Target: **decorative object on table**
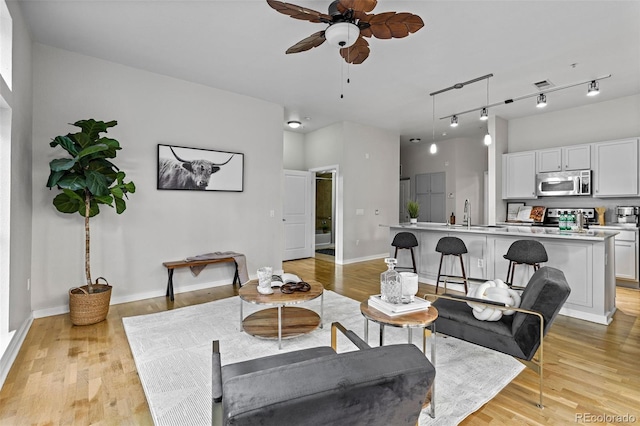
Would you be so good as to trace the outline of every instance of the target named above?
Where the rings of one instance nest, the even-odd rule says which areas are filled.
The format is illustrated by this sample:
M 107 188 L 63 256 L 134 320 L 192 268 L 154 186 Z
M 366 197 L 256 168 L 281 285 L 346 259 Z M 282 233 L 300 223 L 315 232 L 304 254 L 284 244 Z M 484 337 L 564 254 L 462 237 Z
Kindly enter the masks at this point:
M 595 209 L 597 213 L 598 217 L 598 224 L 602 226 L 606 225 L 605 224 L 605 217 L 606 207 L 596 207 Z
M 304 292 L 308 292 L 311 288 L 310 284 L 304 281 L 300 281 L 295 283 L 291 282 L 283 284 L 280 288 L 280 292 L 287 294 L 291 294 L 297 291 Z
M 409 303 L 414 302 L 416 293 L 418 292 L 418 274 L 411 272 L 400 272 L 399 274 L 401 279 L 402 291 L 402 303 Z
M 157 189 L 168 190 L 194 190 L 242 192 L 243 188 L 244 154 L 238 153 L 158 144 L 158 166 Z
M 121 149 L 120 144 L 117 140 L 99 135 L 107 132 L 108 128 L 116 126 L 118 121 L 105 122 L 88 119 L 78 121 L 72 124 L 82 130 L 78 132 L 56 137 L 49 145 L 54 148 L 60 145 L 71 157 L 54 159 L 49 163 L 50 173 L 46 186 L 50 188 L 56 188 L 62 191 L 53 199 L 53 204 L 58 211 L 71 214 L 77 213 L 84 217 L 85 231 L 85 271 L 86 285 L 69 289 L 69 304 L 71 320 L 74 325 L 87 325 L 96 323 L 105 319 L 108 313 L 112 287 L 108 284 L 99 284 L 101 277 L 92 283 L 90 264 L 90 218 L 100 213 L 99 204 L 104 204 L 115 208 L 116 213 L 120 214 L 125 211 L 127 194 L 136 192 L 134 182 L 125 182 L 125 173 L 112 163 L 111 159 L 116 157 L 117 151 Z
M 507 208 L 506 221 L 510 222 L 517 221 L 518 214 L 520 207 L 526 206 L 525 205 L 525 203 L 517 202 L 518 203 L 511 202 L 507 204 Z
M 258 281 L 258 285 L 257 289 L 259 293 L 267 295 L 268 294 L 273 294 L 273 289 L 271 288 L 272 272 L 272 267 L 262 267 L 257 270 Z
M 396 304 L 383 301 L 380 295 L 371 295 L 368 300 L 369 306 L 380 311 L 389 316 L 397 316 L 425 310 L 427 310 L 431 304 L 431 302 L 427 300 L 416 298 L 413 302 Z
M 398 304 L 402 303 L 402 287 L 400 275 L 394 268 L 397 262 L 396 258 L 384 258 L 386 265 L 387 263 L 388 270 L 380 274 L 381 290 L 381 300 L 394 304 Z
M 470 287 L 467 297 L 472 298 L 497 302 L 506 306 L 516 308 L 520 306 L 521 299 L 520 295 L 517 291 L 512 289 L 500 279 L 490 280 L 478 285 L 474 285 Z M 466 302 L 473 310 L 473 316 L 477 319 L 483 321 L 497 321 L 501 319 L 503 315 L 507 316 L 515 314 L 515 310 L 504 310 L 492 308 L 487 305 L 471 302 Z
M 416 201 L 408 201 L 407 204 L 407 211 L 410 217 L 410 222 L 413 223 L 417 223 L 417 220 L 419 216 L 419 212 L 420 206 L 418 202 Z
M 546 210 L 546 207 L 542 206 L 533 206 L 530 213 L 529 218 L 532 221 L 537 223 L 541 223 L 543 222 Z
M 289 273 L 284 273 L 280 275 L 276 274 L 272 275 L 271 282 L 271 287 L 280 287 L 288 283 L 297 283 L 302 281 L 297 275 Z

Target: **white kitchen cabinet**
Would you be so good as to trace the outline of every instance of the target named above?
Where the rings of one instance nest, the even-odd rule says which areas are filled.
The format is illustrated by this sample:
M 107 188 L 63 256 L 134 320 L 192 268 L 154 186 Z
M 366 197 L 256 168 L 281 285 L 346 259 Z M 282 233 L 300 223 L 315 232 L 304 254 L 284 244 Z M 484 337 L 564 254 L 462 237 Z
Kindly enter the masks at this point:
M 593 197 L 608 197 L 635 196 L 639 195 L 640 186 L 638 180 L 638 138 L 598 143 L 593 144 Z
M 536 151 L 537 161 L 537 172 L 548 172 L 591 169 L 591 145 L 574 145 Z
M 637 280 L 636 261 L 636 246 L 635 242 L 625 241 L 619 241 L 616 237 L 615 246 L 615 255 L 616 269 L 615 267 L 616 278 L 621 278 L 635 281 Z
M 536 199 L 536 151 L 523 152 L 503 154 L 502 199 Z

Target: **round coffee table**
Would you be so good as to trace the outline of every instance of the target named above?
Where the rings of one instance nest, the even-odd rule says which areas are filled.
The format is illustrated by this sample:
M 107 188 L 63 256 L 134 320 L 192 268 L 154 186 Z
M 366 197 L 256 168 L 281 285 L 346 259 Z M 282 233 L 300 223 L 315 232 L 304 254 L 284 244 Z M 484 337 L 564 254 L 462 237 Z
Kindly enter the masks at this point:
M 408 329 L 408 342 L 412 344 L 412 339 L 411 328 L 423 328 L 423 333 L 422 349 L 426 356 L 426 341 L 429 328 L 431 336 L 431 354 L 430 361 L 435 367 L 436 363 L 435 321 L 438 316 L 438 311 L 434 306 L 430 306 L 427 310 L 423 310 L 395 316 L 389 316 L 369 305 L 367 299 L 361 303 L 360 308 L 361 312 L 365 319 L 364 331 L 365 335 L 364 339 L 368 344 L 368 332 L 369 320 L 379 324 L 380 328 L 379 344 L 383 347 L 384 341 L 384 330 L 385 326 L 399 327 Z M 430 417 L 435 418 L 435 379 L 431 391 L 430 402 Z
M 257 292 L 257 281 L 253 280 L 242 286 L 239 291 L 240 301 L 240 330 L 257 337 L 268 339 L 278 339 L 278 346 L 281 350 L 282 339 L 292 338 L 304 334 L 309 333 L 319 327 L 323 327 L 322 319 L 323 315 L 323 300 L 324 288 L 321 283 L 311 280 L 306 281 L 311 285 L 310 291 L 304 292 L 296 291 L 290 294 L 282 293 L 278 287 L 274 288 L 273 294 L 265 295 Z M 320 315 L 314 311 L 304 308 L 291 306 L 314 300 L 319 297 L 321 298 L 320 309 Z M 255 312 L 243 318 L 243 302 L 272 307 Z

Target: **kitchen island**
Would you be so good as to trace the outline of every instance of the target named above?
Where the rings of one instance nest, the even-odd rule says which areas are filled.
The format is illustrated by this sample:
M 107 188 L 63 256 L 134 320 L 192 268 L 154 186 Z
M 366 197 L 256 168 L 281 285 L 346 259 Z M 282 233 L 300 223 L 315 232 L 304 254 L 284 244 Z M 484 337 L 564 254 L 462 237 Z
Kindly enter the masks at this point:
M 607 325 L 611 322 L 615 311 L 615 254 L 614 237 L 618 232 L 599 230 L 588 230 L 580 233 L 560 231 L 556 228 L 511 226 L 504 225 L 484 226 L 449 225 L 441 223 L 422 222 L 417 224 L 382 225 L 390 227 L 390 242 L 398 232 L 412 232 L 420 245 L 414 249 L 420 281 L 435 285 L 441 255 L 435 249 L 438 239 L 447 236 L 456 236 L 464 241 L 469 252 L 463 256 L 467 277 L 488 279 L 497 278 L 505 280 L 509 263 L 503 256 L 514 241 L 524 239 L 536 239 L 544 245 L 549 259 L 544 265 L 554 267 L 563 271 L 571 288 L 571 293 L 559 314 Z M 517 265 L 514 285 L 525 285 L 533 273 L 533 267 Z M 442 273 L 459 275 L 459 262 L 451 256 L 445 256 Z M 398 254 L 398 265 L 411 265 L 409 250 L 400 250 Z

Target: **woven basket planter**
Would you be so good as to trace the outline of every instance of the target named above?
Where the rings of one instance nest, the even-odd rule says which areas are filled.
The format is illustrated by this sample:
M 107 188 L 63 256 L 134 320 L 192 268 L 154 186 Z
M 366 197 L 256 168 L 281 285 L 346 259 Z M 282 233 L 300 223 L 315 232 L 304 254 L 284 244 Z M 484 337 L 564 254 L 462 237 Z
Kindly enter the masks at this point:
M 98 280 L 102 279 L 106 282 L 103 278 L 98 278 L 93 286 L 94 293 L 88 293 L 88 286 L 84 286 L 73 288 L 69 290 L 69 303 L 71 322 L 75 325 L 88 325 L 97 323 L 106 319 L 109 310 L 112 287 L 108 284 L 98 284 Z

